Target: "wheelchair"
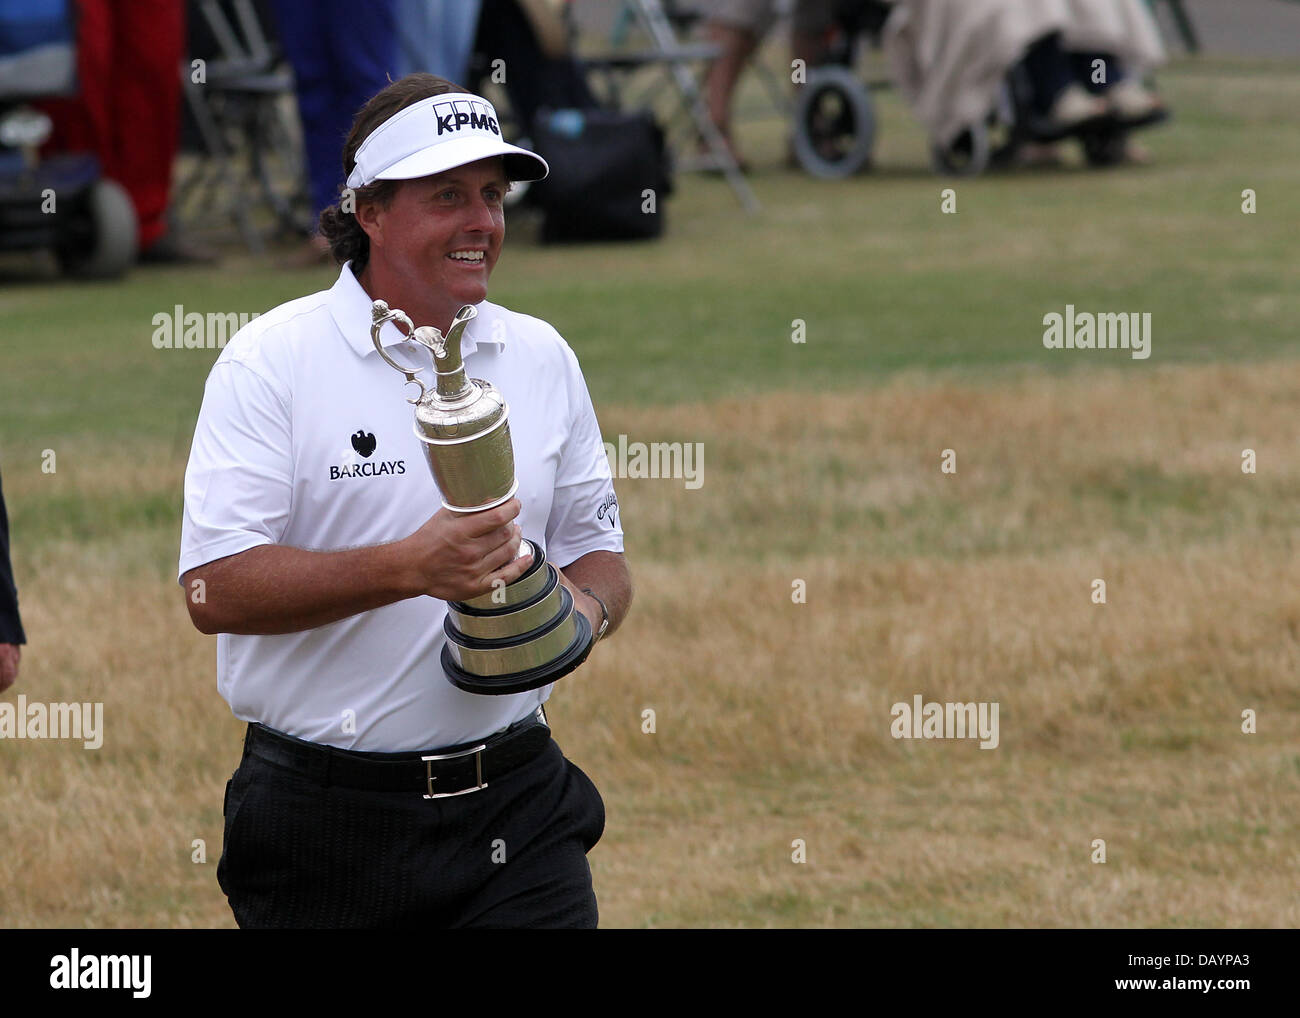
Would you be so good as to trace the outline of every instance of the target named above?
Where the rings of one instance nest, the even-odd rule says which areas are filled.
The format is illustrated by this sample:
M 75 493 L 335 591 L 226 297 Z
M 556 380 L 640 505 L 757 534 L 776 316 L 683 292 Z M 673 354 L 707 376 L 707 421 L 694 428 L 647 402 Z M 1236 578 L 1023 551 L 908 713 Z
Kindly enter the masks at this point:
M 809 69 L 793 110 L 793 152 L 800 166 L 809 174 L 823 178 L 847 177 L 869 165 L 877 127 L 871 91 L 891 86 L 887 79 L 864 82 L 855 71 L 864 41 L 877 48 L 894 5 L 877 0 L 839 0 L 834 23 L 825 40 L 823 62 Z M 938 175 L 975 177 L 991 168 L 1011 167 L 1019 151 L 1028 143 L 1048 144 L 1075 136 L 1090 167 L 1107 167 L 1123 161 L 1130 125 L 1122 126 L 1109 117 L 1098 118 L 1060 131 L 1032 113 L 1032 87 L 1022 62 L 1009 68 L 997 98 L 985 117 L 967 126 L 948 142 L 930 141 L 931 166 Z
M 61 153 L 42 157 L 39 150 L 52 133 L 53 121 L 35 105 L 42 99 L 74 95 L 77 88 L 73 10 L 67 0 L 27 0 L 0 4 L 0 252 L 52 251 L 63 274 L 75 279 L 110 279 L 122 276 L 136 261 L 138 233 L 135 209 L 128 194 L 118 183 L 103 176 L 96 156 L 86 153 Z
M 806 80 L 799 88 L 792 112 L 792 148 L 799 165 L 811 175 L 825 179 L 851 176 L 869 163 L 876 136 L 876 120 L 870 90 L 889 86 L 887 79 L 865 82 L 855 72 L 863 41 L 877 47 L 892 6 L 877 0 L 838 3 L 834 22 L 823 41 L 822 61 L 806 70 Z

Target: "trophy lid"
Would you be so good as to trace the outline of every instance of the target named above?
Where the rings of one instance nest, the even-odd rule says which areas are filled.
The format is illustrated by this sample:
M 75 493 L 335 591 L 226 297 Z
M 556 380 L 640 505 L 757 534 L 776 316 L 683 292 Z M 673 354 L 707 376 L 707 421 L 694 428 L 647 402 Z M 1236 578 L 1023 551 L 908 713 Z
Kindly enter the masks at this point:
M 466 385 L 459 398 L 448 400 L 436 391 L 431 390 L 416 404 L 415 417 L 417 431 L 424 441 L 436 443 L 464 442 L 490 431 L 505 421 L 507 414 L 506 404 L 499 391 L 488 382 L 478 379 L 466 380 Z
M 472 305 L 462 306 L 445 335 L 432 326 L 415 327 L 403 312 L 390 309 L 386 302 L 377 299 L 372 306 L 372 340 L 381 357 L 421 389 L 420 398 L 410 400 L 416 407 L 415 420 L 417 433 L 423 441 L 436 444 L 454 444 L 468 441 L 492 430 L 505 422 L 507 414 L 504 398 L 489 382 L 467 378 L 460 348 L 465 327 L 477 316 Z M 383 348 L 379 329 L 387 321 L 394 321 L 408 338 L 429 349 L 433 356 L 436 385 L 431 389 L 416 377 L 416 370 L 407 368 L 393 360 Z

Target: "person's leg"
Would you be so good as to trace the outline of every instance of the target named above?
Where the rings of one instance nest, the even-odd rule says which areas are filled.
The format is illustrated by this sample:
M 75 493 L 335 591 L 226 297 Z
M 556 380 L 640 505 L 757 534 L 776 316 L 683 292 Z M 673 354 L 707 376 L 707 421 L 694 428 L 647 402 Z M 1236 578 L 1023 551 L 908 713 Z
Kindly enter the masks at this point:
M 367 101 L 397 77 L 397 0 L 372 0 L 365 4 L 363 17 L 355 0 L 316 0 L 326 16 L 327 44 L 331 68 L 330 83 L 330 102 L 322 142 L 332 144 L 333 156 L 328 192 L 314 193 L 319 211 L 334 201 L 342 184 L 342 167 L 340 155 L 355 114 Z
M 720 54 L 711 61 L 704 83 L 703 95 L 710 119 L 720 134 L 733 159 L 743 166 L 743 160 L 731 131 L 732 109 L 735 89 L 740 77 L 775 21 L 774 0 L 716 0 L 700 12 L 708 15 L 703 28 L 709 42 L 718 48 Z M 701 152 L 707 152 L 707 147 L 701 138 Z
M 604 832 L 605 810 L 594 784 L 548 738 L 539 755 L 500 777 L 487 772 L 486 789 L 445 799 L 426 800 L 418 783 L 401 793 L 368 791 L 332 785 L 260 759 L 247 750 L 226 789 L 223 851 L 217 869 L 217 879 L 241 928 L 346 928 L 595 927 L 598 915 L 586 854 Z
M 280 44 L 293 69 L 299 115 L 302 125 L 304 146 L 313 207 L 313 220 L 322 209 L 333 203 L 341 170 L 342 139 L 337 137 L 338 113 L 333 107 L 332 68 L 330 64 L 323 10 L 318 0 L 273 0 Z
M 597 788 L 581 769 L 566 759 L 553 740 L 536 760 L 490 785 L 493 797 L 473 795 L 475 814 L 466 821 L 457 838 L 465 847 L 456 856 L 461 878 L 477 889 L 459 908 L 452 928 L 596 928 L 598 908 L 586 855 L 604 833 L 605 808 Z
M 1031 87 L 1031 101 L 1033 112 L 1039 116 L 1046 116 L 1059 97 L 1074 81 L 1070 59 L 1061 47 L 1060 33 L 1053 32 L 1037 40 L 1026 52 L 1022 62 Z
M 837 18 L 836 0 L 796 0 L 793 12 L 791 30 L 791 48 L 792 58 L 804 61 L 804 67 L 810 69 L 825 61 L 827 57 L 825 44 L 827 35 L 834 26 Z
M 76 95 L 38 101 L 35 105 L 52 118 L 53 130 L 43 149 L 46 153 L 89 152 L 96 154 L 106 174 L 108 165 L 115 163 L 113 120 L 114 89 L 113 78 L 115 63 L 112 48 L 112 8 L 109 0 L 77 0 L 75 5 L 76 27 Z
M 800 61 L 805 73 L 832 60 L 833 55 L 827 45 L 838 19 L 837 0 L 796 0 L 792 13 L 791 28 L 791 61 Z M 788 136 L 787 143 L 786 165 L 790 168 L 798 168 L 800 164 L 795 153 L 793 139 Z M 836 157 L 834 142 L 824 141 L 822 145 L 824 156 L 832 159 Z M 796 91 L 800 86 L 795 84 Z
M 1036 40 L 1025 53 L 1021 63 L 1029 83 L 1030 112 L 1034 118 L 1031 129 L 1040 139 L 1055 140 L 1075 130 L 1104 119 L 1109 111 L 1105 101 L 1091 94 L 1076 80 L 1069 55 L 1063 48 L 1060 33 L 1052 32 Z
M 1081 84 L 1094 94 L 1101 94 L 1125 78 L 1125 68 L 1114 54 L 1099 52 L 1070 52 L 1068 56 L 1072 78 Z
M 738 80 L 760 42 L 760 37 L 746 28 L 717 20 L 710 20 L 707 26 L 708 39 L 720 48 L 721 52 L 710 65 L 705 84 L 705 94 L 710 118 L 726 142 L 734 158 L 739 162 L 740 157 L 731 134 L 731 110 L 734 92 Z
M 580 68 L 570 59 L 549 59 L 543 51 L 531 21 L 515 0 L 483 0 L 474 46 L 474 70 L 489 77 L 499 66 L 505 73 L 504 84 L 518 131 L 524 135 L 531 131 L 534 117 L 538 109 L 592 109 L 599 105 L 588 87 Z
M 1108 102 L 1113 113 L 1122 125 L 1128 129 L 1153 125 L 1168 116 L 1163 101 L 1142 83 L 1140 76 L 1132 74 L 1114 54 L 1102 52 L 1076 52 L 1069 55 L 1074 76 L 1095 94 L 1103 96 Z
M 466 78 L 479 16 L 479 0 L 396 0 L 396 66 L 393 73 L 394 78 L 415 72 L 432 73 L 463 85 Z
M 129 192 L 138 214 L 140 250 L 146 251 L 166 233 L 172 176 L 179 142 L 181 86 L 180 64 L 185 42 L 185 12 L 182 0 L 114 0 L 112 13 L 113 79 L 113 163 L 105 170 Z
M 443 880 L 433 895 L 422 893 L 422 874 L 452 875 L 458 866 L 452 840 L 441 835 L 439 825 L 446 811 L 423 799 L 418 786 L 402 793 L 361 790 L 330 785 L 263 760 L 246 751 L 226 790 L 223 851 L 217 869 L 218 881 L 241 928 L 312 928 L 357 929 L 447 927 L 455 913 L 447 906 L 465 893 L 454 878 Z

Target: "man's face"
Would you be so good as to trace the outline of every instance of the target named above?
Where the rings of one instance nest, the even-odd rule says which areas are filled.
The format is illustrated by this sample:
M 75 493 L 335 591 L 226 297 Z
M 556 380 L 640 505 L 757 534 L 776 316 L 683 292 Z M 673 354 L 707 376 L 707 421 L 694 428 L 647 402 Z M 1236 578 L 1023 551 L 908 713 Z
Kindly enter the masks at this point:
M 495 157 L 454 168 L 444 173 L 401 182 L 388 209 L 374 208 L 371 220 L 371 263 L 394 293 L 428 294 L 432 302 L 456 309 L 465 304 L 477 304 L 486 298 L 488 280 L 500 253 L 505 233 L 503 201 L 508 187 L 501 158 Z M 446 328 L 446 322 L 436 322 L 439 328 Z

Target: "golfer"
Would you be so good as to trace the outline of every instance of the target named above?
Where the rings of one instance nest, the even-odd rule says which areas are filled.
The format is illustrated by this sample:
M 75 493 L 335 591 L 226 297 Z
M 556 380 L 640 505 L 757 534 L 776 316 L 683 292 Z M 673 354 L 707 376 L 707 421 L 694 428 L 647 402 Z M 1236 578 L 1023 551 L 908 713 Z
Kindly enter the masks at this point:
M 516 557 L 522 535 L 540 543 L 600 640 L 616 630 L 632 601 L 621 523 L 597 419 L 574 353 L 550 324 L 487 302 L 488 282 L 505 240 L 503 202 L 512 180 L 537 180 L 548 173 L 542 158 L 504 142 L 492 104 L 430 74 L 412 74 L 387 86 L 358 112 L 342 155 L 347 187 L 320 222 L 342 271 L 330 289 L 288 302 L 255 319 L 226 346 L 209 374 L 187 469 L 179 571 L 192 621 L 201 632 L 217 635 L 218 690 L 248 727 L 242 758 L 226 788 L 224 846 L 216 876 L 242 927 L 595 927 L 598 913 L 586 854 L 604 832 L 604 805 L 593 783 L 553 742 L 542 706 L 552 689 L 483 697 L 453 687 L 440 665 L 446 601 L 471 599 L 519 577 L 529 562 Z M 381 360 L 369 336 L 375 298 L 406 312 L 415 324 L 446 329 L 463 304 L 478 310 L 461 343 L 468 374 L 497 386 L 509 406 L 519 496 L 494 509 L 461 517 L 444 509 L 416 436 L 402 378 Z M 431 357 L 388 323 L 380 341 L 434 384 Z

